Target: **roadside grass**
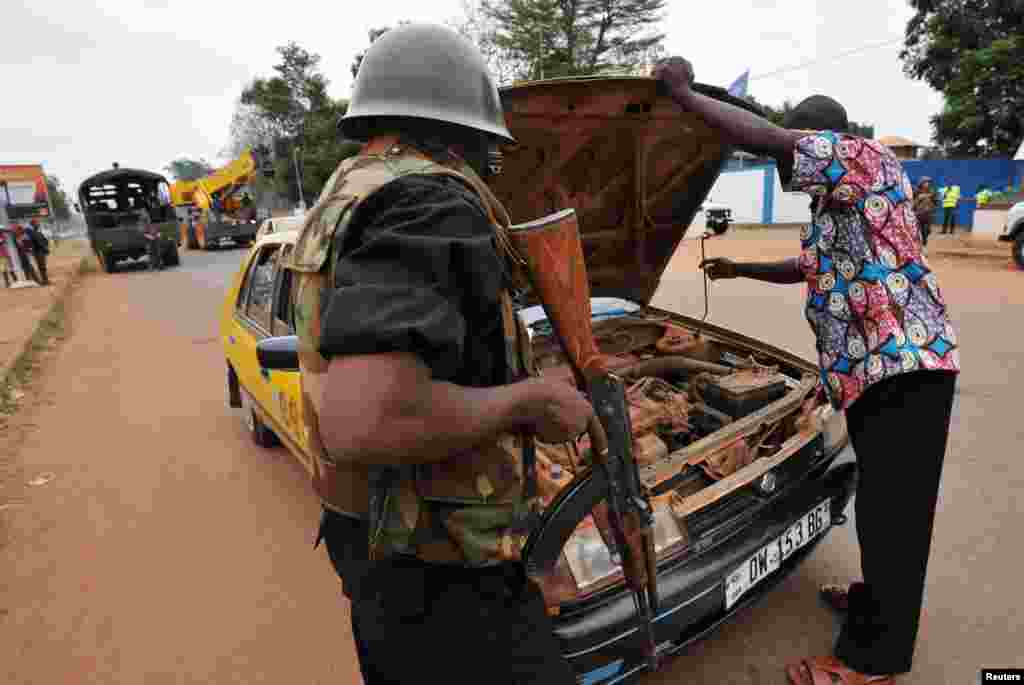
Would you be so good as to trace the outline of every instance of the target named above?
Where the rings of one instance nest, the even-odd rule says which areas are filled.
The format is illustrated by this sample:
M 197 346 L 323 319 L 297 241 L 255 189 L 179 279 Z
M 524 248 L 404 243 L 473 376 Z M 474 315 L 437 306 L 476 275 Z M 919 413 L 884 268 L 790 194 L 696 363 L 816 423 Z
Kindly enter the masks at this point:
M 59 297 L 39 323 L 28 343 L 16 359 L 5 377 L 0 383 L 0 416 L 11 417 L 16 413 L 20 401 L 25 395 L 46 351 L 51 350 L 64 338 L 66 330 L 66 303 L 68 292 Z M 85 275 L 96 271 L 95 258 L 83 255 L 77 267 L 78 275 Z M 82 254 L 80 246 L 68 246 L 68 255 Z
M 62 298 L 57 302 L 40 322 L 35 332 L 23 351 L 17 358 L 0 386 L 0 414 L 11 416 L 16 412 L 19 401 L 30 383 L 43 352 L 53 347 L 56 340 L 62 339 L 65 331 L 65 306 Z

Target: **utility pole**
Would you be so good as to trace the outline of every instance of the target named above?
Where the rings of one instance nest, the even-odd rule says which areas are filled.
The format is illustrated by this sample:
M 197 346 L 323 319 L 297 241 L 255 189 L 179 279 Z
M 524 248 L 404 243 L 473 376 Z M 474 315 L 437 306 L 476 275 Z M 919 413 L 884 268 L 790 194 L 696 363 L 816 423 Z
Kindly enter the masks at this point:
M 298 152 L 302 149 L 298 146 L 293 147 L 293 157 L 296 171 L 300 204 L 300 208 L 303 213 L 307 212 L 307 208 L 304 196 L 301 174 L 298 159 Z

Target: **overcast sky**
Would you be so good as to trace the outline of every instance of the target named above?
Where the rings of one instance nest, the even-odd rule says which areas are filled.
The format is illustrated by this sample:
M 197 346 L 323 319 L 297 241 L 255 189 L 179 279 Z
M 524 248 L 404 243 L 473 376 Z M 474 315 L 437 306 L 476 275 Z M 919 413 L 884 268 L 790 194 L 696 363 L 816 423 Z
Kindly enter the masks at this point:
M 82 179 L 115 163 L 159 171 L 177 156 L 203 157 L 216 162 L 227 141 L 233 104 L 244 85 L 255 76 L 268 74 L 277 57 L 274 48 L 292 39 L 321 57 L 334 97 L 348 97 L 351 84 L 349 69 L 354 54 L 366 47 L 368 29 L 402 20 L 442 22 L 462 16 L 461 0 L 375 0 L 371 2 L 299 0 L 264 4 L 202 0 L 5 0 L 0 11 L 0 66 L 3 84 L 3 113 L 0 119 L 0 163 L 39 162 L 72 193 Z M 905 0 L 860 0 L 854 13 L 846 3 L 808 0 L 670 0 L 664 24 L 668 52 L 689 57 L 701 82 L 727 86 L 748 67 L 752 70 L 750 93 L 768 105 L 822 91 L 844 102 L 852 119 L 876 125 L 876 135 L 897 134 L 926 144 L 930 137 L 928 117 L 939 109 L 943 98 L 925 85 L 903 77 L 897 43 L 772 77 L 757 76 L 900 37 L 911 12 Z

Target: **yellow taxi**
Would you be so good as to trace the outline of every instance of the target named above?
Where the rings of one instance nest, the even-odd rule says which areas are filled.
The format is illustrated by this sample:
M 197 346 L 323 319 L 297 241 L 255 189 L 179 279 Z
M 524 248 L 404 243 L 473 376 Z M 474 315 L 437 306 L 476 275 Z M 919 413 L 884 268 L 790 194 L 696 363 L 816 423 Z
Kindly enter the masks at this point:
M 245 258 L 228 291 L 222 307 L 220 332 L 226 360 L 228 399 L 231 407 L 243 410 L 246 424 L 256 445 L 270 447 L 283 443 L 311 473 L 313 466 L 308 450 L 309 436 L 302 418 L 300 374 L 298 368 L 270 369 L 261 365 L 257 352 L 258 343 L 269 339 L 286 340 L 295 334 L 291 295 L 292 273 L 282 267 L 294 246 L 298 234 L 297 228 L 266 233 L 258 239 Z

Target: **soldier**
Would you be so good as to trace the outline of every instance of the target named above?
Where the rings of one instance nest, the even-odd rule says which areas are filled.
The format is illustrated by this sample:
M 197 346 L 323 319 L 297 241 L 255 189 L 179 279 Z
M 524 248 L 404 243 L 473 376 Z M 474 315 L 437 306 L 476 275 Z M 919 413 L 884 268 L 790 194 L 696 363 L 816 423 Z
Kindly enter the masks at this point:
M 344 137 L 366 142 L 361 153 L 340 163 L 304 223 L 288 268 L 296 272 L 295 311 L 303 385 L 303 410 L 317 464 L 314 484 L 325 506 L 319 534 L 352 602 L 353 630 L 365 682 L 573 683 L 573 672 L 562 656 L 538 588 L 527 578 L 519 555 L 531 518 L 534 487 L 529 468 L 533 434 L 545 442 L 562 443 L 582 433 L 593 410 L 571 385 L 534 377 L 526 332 L 512 308 L 513 269 L 506 234 L 509 216 L 484 183 L 497 142 L 514 142 L 506 127 L 498 92 L 477 49 L 455 32 L 435 25 L 406 25 L 389 31 L 371 45 L 361 65 L 349 107 L 339 126 Z

